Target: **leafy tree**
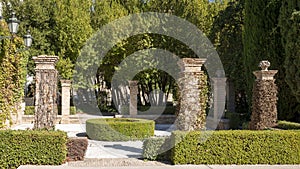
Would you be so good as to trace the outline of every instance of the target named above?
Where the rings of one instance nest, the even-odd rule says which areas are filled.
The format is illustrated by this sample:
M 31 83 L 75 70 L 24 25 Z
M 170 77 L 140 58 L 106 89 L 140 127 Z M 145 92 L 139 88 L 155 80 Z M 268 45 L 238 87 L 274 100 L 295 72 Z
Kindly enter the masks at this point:
M 243 37 L 244 14 L 244 0 L 237 0 L 229 3 L 227 7 L 223 10 L 219 12 L 214 21 L 210 35 L 210 38 L 215 46 L 223 65 L 225 70 L 226 76 L 234 85 L 235 90 L 236 106 L 236 111 L 240 113 L 244 113 L 248 112 L 248 109 L 246 100 L 246 94 L 245 77 L 241 70 L 245 69 L 242 61 L 243 55 L 243 42 L 242 35 Z
M 81 49 L 85 43 L 87 39 L 91 36 L 92 32 L 92 28 L 90 22 L 90 9 L 91 5 L 90 1 L 85 1 L 84 3 L 80 0 L 56 0 L 55 3 L 56 7 L 53 18 L 55 24 L 54 29 L 51 33 L 53 39 L 52 43 L 52 47 L 54 50 L 55 54 L 63 58 L 68 58 L 74 63 L 75 63 Z
M 91 1 L 69 0 L 50 0 L 48 1 L 32 0 L 21 1 L 17 0 L 1 0 L 4 4 L 4 14 L 9 16 L 9 9 L 13 8 L 21 22 L 19 34 L 24 34 L 28 28 L 34 38 L 34 42 L 30 50 L 30 57 L 29 72 L 33 73 L 34 65 L 31 57 L 43 54 L 52 55 L 56 55 L 65 60 L 60 62 L 68 63 L 67 67 L 73 68 L 73 66 L 78 56 L 81 49 L 92 33 L 92 30 L 90 16 Z M 62 71 L 71 71 L 64 68 L 57 68 Z M 60 72 L 60 74 L 70 74 L 65 72 Z M 70 80 L 71 76 L 64 77 Z M 69 58 L 72 62 L 66 62 Z
M 213 17 L 217 15 L 217 13 L 227 5 L 227 1 L 210 3 L 209 1 L 203 0 L 194 0 L 190 1 L 180 0 L 181 1 L 173 0 L 163 1 L 153 0 L 142 3 L 139 1 L 134 0 L 130 1 L 120 1 L 114 0 L 109 2 L 105 1 L 96 1 L 94 5 L 94 12 L 92 15 L 92 21 L 94 29 L 96 29 L 104 25 L 109 22 L 126 15 L 142 11 L 145 12 L 167 12 L 183 18 L 193 23 L 201 30 L 205 33 L 208 34 L 213 21 Z M 99 75 L 104 76 L 104 80 L 110 85 L 111 78 L 116 70 L 115 68 L 120 64 L 123 59 L 136 51 L 144 49 L 155 48 L 165 49 L 181 57 L 196 57 L 194 53 L 184 44 L 173 38 L 161 35 L 153 34 L 144 34 L 131 37 L 122 41 L 109 51 L 104 60 L 99 71 Z M 155 89 L 159 89 L 167 93 L 172 92 L 175 82 L 166 72 L 155 70 L 147 70 L 137 75 L 136 77 L 140 82 L 139 87 L 140 91 L 147 95 L 147 98 L 150 98 L 149 94 Z M 150 99 L 143 99 L 146 100 L 146 104 L 150 104 Z M 142 60 L 138 61 L 136 62 L 142 62 Z

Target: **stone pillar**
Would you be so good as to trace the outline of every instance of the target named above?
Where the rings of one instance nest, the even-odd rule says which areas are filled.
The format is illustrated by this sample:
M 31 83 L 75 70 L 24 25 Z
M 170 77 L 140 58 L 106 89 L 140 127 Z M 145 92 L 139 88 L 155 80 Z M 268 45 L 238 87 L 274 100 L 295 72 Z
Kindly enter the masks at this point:
M 210 78 L 212 79 L 213 87 L 213 98 L 214 96 L 213 105 L 213 117 L 214 123 L 215 123 L 219 122 L 222 117 L 222 116 L 224 112 L 225 103 L 226 99 L 226 86 L 223 84 L 226 84 L 226 78 L 221 78 L 216 77 L 218 78 Z
M 129 112 L 130 116 L 134 116 L 137 115 L 137 102 L 138 86 L 138 81 L 129 81 L 130 97 L 130 105 Z
M 62 119 L 61 123 L 66 124 L 67 124 L 71 121 L 69 121 L 70 109 L 70 94 L 71 84 L 71 80 L 61 80 L 61 88 L 62 86 L 61 93 L 61 109 Z
M 274 75 L 279 71 L 275 70 L 268 70 L 269 65 L 270 67 L 270 62 L 266 61 L 261 61 L 259 65 L 260 66 L 262 70 L 253 72 L 256 77 L 256 79 L 253 87 L 252 104 L 252 112 L 250 125 L 250 129 L 255 130 L 261 130 L 267 128 L 273 127 L 276 125 L 277 117 L 277 87 L 275 83 Z
M 206 59 L 194 58 L 183 58 L 179 63 L 181 70 L 179 82 L 180 91 L 179 110 L 177 113 L 177 117 L 176 122 L 177 129 L 187 131 L 198 130 L 205 129 L 205 116 L 206 118 L 205 110 L 202 110 L 201 105 L 200 92 L 201 86 L 201 82 L 200 80 L 204 73 L 201 68 Z
M 36 71 L 35 86 L 36 84 L 35 97 L 35 112 L 34 129 L 42 129 L 44 128 L 49 129 L 53 128 L 56 122 L 57 112 L 57 102 L 56 104 L 57 98 L 57 70 L 55 69 L 55 65 L 58 60 L 58 56 L 51 56 L 41 55 L 33 58 L 36 64 L 35 73 Z

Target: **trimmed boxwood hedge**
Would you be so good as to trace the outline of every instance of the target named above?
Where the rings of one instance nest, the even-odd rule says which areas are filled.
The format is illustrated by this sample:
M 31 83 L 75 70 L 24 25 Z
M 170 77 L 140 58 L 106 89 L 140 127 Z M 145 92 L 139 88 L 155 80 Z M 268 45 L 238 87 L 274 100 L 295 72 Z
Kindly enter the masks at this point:
M 143 143 L 143 158 L 145 159 L 154 160 L 165 161 L 169 161 L 170 159 L 171 141 L 170 137 L 150 137 L 152 138 L 145 139 Z
M 65 162 L 66 158 L 67 150 L 66 146 L 67 138 L 67 133 L 60 131 L 46 131 L 20 130 L 16 131 L 12 130 L 2 130 L 0 133 L 0 168 L 8 168 L 12 169 L 17 168 L 21 165 L 59 165 Z
M 300 130 L 300 123 L 291 122 L 285 121 L 280 121 L 278 122 L 276 127 L 281 129 L 290 130 Z
M 35 111 L 35 106 L 26 106 L 25 109 L 24 115 L 34 115 Z M 70 106 L 70 115 L 75 115 L 76 113 L 76 107 L 74 106 Z M 58 114 L 61 114 L 61 106 L 57 106 L 58 110 Z
M 125 118 L 98 118 L 96 119 L 90 119 L 86 121 L 86 132 L 89 138 L 94 140 L 111 141 L 122 141 L 137 140 L 141 140 L 145 138 L 148 138 L 154 135 L 155 122 L 152 120 L 137 119 Z
M 270 130 L 258 131 L 236 130 L 234 131 L 216 131 L 211 134 L 205 142 L 201 141 L 201 137 L 205 134 L 209 134 L 209 132 L 200 132 L 198 131 L 189 133 L 177 131 L 173 132 L 171 136 L 172 144 L 175 145 L 172 150 L 171 161 L 175 164 L 300 164 L 300 131 L 294 130 Z

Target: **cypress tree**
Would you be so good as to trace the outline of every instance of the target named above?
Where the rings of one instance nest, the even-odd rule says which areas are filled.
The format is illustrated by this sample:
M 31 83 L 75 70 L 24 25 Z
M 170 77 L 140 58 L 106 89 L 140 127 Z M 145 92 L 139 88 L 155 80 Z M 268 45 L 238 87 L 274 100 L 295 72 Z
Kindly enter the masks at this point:
M 246 84 L 248 91 L 248 102 L 251 103 L 252 93 L 252 86 L 255 79 L 252 72 L 259 69 L 257 64 L 262 60 L 268 60 L 272 63 L 270 69 L 276 69 L 279 71 L 275 78 L 276 78 L 276 82 L 279 88 L 278 101 L 278 115 L 279 119 L 284 119 L 289 120 L 294 119 L 294 115 L 297 110 L 295 110 L 295 105 L 297 104 L 294 98 L 291 97 L 291 92 L 288 87 L 285 81 L 285 70 L 283 64 L 282 64 L 285 60 L 284 49 L 281 40 L 282 38 L 278 21 L 279 19 L 280 9 L 282 4 L 282 0 L 246 0 L 245 5 L 245 14 L 244 37 L 244 60 L 245 70 Z
M 279 24 L 280 26 L 282 38 L 282 44 L 284 48 L 285 56 L 284 64 L 285 72 L 285 80 L 288 85 L 287 90 L 291 91 L 290 92 L 289 105 L 291 101 L 292 102 L 291 106 L 293 111 L 288 115 L 295 121 L 300 121 L 300 49 L 299 45 L 300 41 L 299 39 L 300 31 L 300 2 L 297 0 L 283 0 L 280 12 Z

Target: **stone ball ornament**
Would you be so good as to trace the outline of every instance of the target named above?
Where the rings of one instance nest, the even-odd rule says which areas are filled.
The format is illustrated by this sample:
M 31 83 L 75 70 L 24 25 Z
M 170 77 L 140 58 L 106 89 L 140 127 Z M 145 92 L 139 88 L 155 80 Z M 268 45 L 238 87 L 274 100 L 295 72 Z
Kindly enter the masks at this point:
M 268 69 L 270 66 L 270 62 L 266 60 L 263 61 L 262 60 L 259 64 L 259 67 L 264 71 L 268 71 Z

